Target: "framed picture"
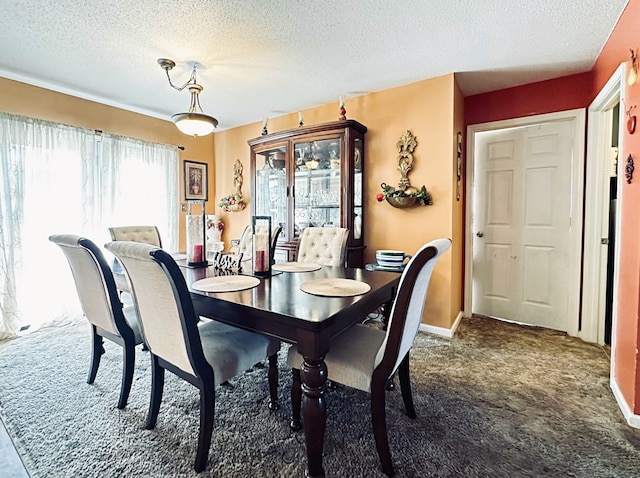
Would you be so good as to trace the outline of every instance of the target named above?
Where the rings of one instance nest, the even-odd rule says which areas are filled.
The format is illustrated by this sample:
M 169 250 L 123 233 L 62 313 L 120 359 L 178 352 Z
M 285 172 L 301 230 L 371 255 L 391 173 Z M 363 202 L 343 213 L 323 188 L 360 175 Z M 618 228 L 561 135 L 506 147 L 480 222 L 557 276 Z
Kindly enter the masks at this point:
M 186 160 L 184 162 L 184 184 L 185 200 L 208 200 L 208 176 L 207 172 L 208 164 Z

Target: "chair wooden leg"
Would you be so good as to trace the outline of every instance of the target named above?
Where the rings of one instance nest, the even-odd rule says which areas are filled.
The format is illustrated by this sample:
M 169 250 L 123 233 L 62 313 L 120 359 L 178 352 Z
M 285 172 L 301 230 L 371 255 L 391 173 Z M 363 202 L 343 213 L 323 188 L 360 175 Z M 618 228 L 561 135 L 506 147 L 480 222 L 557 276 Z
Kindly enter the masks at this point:
M 382 467 L 384 473 L 388 476 L 393 476 L 394 474 L 388 440 L 386 423 L 385 394 L 386 380 L 379 380 L 378 383 L 373 383 L 371 393 L 371 405 L 372 423 L 376 447 Z
M 290 422 L 290 429 L 294 431 L 298 431 L 302 429 L 301 418 L 301 410 L 302 394 L 301 385 L 300 370 L 293 368 L 292 371 L 292 377 L 291 398 L 292 416 Z
M 416 418 L 416 414 L 413 401 L 410 381 L 409 358 L 409 352 L 407 354 L 399 366 L 398 373 L 402 395 L 408 417 L 414 419 Z
M 269 408 L 271 411 L 275 411 L 279 409 L 277 390 L 278 392 L 278 359 L 277 354 L 273 354 L 272 356 L 268 357 L 269 366 L 268 371 L 268 377 L 270 397 Z
M 123 345 L 123 370 L 121 388 L 118 404 L 118 408 L 121 409 L 125 407 L 127 403 L 131 388 L 133 379 L 135 359 L 135 346 L 131 343 Z
M 215 411 L 215 391 L 212 383 L 202 383 L 200 391 L 200 424 L 196 457 L 194 466 L 195 472 L 201 472 L 206 468 L 208 454 L 211 443 Z
M 93 325 L 91 326 L 92 340 L 92 353 L 89 372 L 87 380 L 87 384 L 93 384 L 95 380 L 100 363 L 101 359 L 101 355 L 105 352 L 103 345 L 103 337 L 98 334 L 95 326 Z
M 163 392 L 165 370 L 160 365 L 156 356 L 151 353 L 152 379 L 152 386 L 150 403 L 146 425 L 146 429 L 152 429 L 155 427 L 158 415 Z

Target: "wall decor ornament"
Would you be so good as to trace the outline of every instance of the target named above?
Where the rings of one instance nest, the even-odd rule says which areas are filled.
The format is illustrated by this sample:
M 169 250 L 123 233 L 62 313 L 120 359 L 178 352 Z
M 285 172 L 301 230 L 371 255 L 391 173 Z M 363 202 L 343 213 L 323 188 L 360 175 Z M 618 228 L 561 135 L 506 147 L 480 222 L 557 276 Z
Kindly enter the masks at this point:
M 637 50 L 630 49 L 631 57 L 631 66 L 630 66 L 627 78 L 627 85 L 632 86 L 637 82 L 638 74 L 638 61 Z
M 630 134 L 634 134 L 636 127 L 636 115 L 631 114 L 636 105 L 632 105 L 626 112 L 628 119 L 626 123 L 627 129 L 629 133 Z
M 239 159 L 236 159 L 233 170 L 234 174 L 234 182 L 235 192 L 220 199 L 218 205 L 224 212 L 236 212 L 244 210 L 246 206 L 246 204 L 243 199 L 242 191 L 241 190 L 243 182 L 243 166 Z
M 462 132 L 457 132 L 457 149 L 456 172 L 456 200 L 460 202 L 461 194 L 461 189 L 462 167 L 462 158 L 461 160 L 462 152 Z
M 632 180 L 634 169 L 634 162 L 633 158 L 631 154 L 629 154 L 626 164 L 625 169 L 625 177 L 628 184 L 629 184 L 633 181 Z
M 433 205 L 432 197 L 424 185 L 419 189 L 411 186 L 408 176 L 409 171 L 411 170 L 414 162 L 413 154 L 418 145 L 416 137 L 407 129 L 395 144 L 398 151 L 398 163 L 397 170 L 400 172 L 401 176 L 397 189 L 385 183 L 381 184 L 382 192 L 377 194 L 376 199 L 380 202 L 385 200 L 394 207 L 399 208 L 406 208 L 421 205 Z
M 187 201 L 191 200 L 204 201 L 208 201 L 208 164 L 186 160 L 184 162 L 184 197 Z

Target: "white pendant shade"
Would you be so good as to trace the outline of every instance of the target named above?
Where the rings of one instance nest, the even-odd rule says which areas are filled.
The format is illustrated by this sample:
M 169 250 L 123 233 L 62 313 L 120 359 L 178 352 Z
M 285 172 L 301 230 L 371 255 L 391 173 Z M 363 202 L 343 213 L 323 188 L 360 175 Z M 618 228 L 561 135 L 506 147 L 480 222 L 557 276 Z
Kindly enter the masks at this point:
M 196 137 L 201 136 L 205 136 L 213 132 L 214 128 L 218 126 L 218 120 L 208 115 L 204 114 L 199 102 L 199 94 L 203 91 L 203 87 L 197 83 L 196 76 L 196 69 L 200 64 L 196 62 L 193 63 L 193 69 L 190 78 L 181 86 L 177 86 L 172 83 L 169 72 L 175 65 L 175 61 L 165 58 L 159 58 L 158 63 L 165 72 L 170 86 L 179 91 L 187 87 L 190 93 L 190 105 L 187 113 L 174 114 L 171 118 L 179 130 L 184 134 Z
M 179 113 L 172 116 L 172 120 L 180 131 L 185 134 L 192 136 L 204 136 L 212 133 L 218 122 L 215 118 L 201 113 Z

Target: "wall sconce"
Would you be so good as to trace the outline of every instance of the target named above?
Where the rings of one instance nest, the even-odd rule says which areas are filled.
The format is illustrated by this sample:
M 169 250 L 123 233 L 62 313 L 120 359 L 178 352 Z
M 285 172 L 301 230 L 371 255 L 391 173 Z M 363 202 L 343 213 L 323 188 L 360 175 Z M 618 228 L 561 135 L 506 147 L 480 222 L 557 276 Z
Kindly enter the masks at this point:
M 199 102 L 199 95 L 203 88 L 201 85 L 197 84 L 196 77 L 197 62 L 194 63 L 190 78 L 183 85 L 179 87 L 172 83 L 169 72 L 176 65 L 174 61 L 166 58 L 160 58 L 157 61 L 161 68 L 165 70 L 170 86 L 179 91 L 187 87 L 191 95 L 189 108 L 188 112 L 174 114 L 171 118 L 179 130 L 185 134 L 193 136 L 204 136 L 210 134 L 218 124 L 218 120 L 208 115 L 204 114 Z
M 638 74 L 638 68 L 637 49 L 635 52 L 631 48 L 631 61 L 632 63 L 628 73 L 627 80 L 628 85 L 631 86 L 635 84 L 637 80 Z

